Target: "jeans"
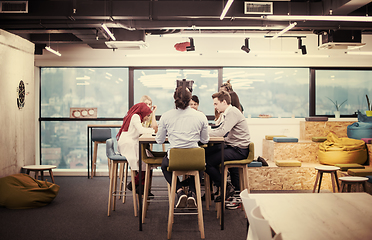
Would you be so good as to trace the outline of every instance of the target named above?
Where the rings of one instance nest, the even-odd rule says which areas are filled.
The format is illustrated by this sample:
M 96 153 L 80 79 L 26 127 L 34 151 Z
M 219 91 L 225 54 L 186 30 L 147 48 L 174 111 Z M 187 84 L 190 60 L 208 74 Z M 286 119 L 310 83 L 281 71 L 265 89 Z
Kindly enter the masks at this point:
M 206 171 L 215 185 L 215 186 L 220 187 L 221 185 L 221 175 L 220 171 L 221 157 L 221 144 L 218 144 L 205 148 L 206 164 Z M 246 159 L 249 153 L 249 149 L 243 149 L 238 147 L 234 147 L 225 144 L 224 151 L 224 161 L 226 161 Z M 239 172 L 237 168 L 229 168 L 231 179 L 232 184 L 238 191 L 239 187 Z

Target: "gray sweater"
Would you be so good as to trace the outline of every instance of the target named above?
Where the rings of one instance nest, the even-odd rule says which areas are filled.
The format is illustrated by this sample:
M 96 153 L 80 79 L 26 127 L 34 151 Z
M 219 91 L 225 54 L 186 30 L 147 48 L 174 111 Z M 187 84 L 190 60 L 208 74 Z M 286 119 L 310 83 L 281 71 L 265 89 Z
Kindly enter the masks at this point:
M 223 112 L 224 118 L 222 124 L 217 128 L 210 130 L 209 135 L 211 137 L 220 137 L 225 136 L 227 132 L 229 134 L 225 138 L 225 144 L 235 147 L 243 148 L 244 149 L 248 148 L 250 141 L 250 136 L 247 122 L 243 114 L 236 108 L 231 105 Z

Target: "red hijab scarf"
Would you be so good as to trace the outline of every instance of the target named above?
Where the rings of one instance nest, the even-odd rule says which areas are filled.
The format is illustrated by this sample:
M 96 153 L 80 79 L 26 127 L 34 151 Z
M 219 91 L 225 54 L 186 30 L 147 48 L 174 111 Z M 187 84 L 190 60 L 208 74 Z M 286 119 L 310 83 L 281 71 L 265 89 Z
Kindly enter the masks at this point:
M 144 103 L 138 103 L 131 107 L 130 109 L 124 117 L 122 126 L 116 136 L 117 140 L 119 140 L 120 136 L 123 131 L 126 132 L 128 131 L 129 125 L 133 114 L 138 114 L 140 117 L 141 122 L 142 122 L 144 117 L 148 115 L 152 112 L 150 108 Z

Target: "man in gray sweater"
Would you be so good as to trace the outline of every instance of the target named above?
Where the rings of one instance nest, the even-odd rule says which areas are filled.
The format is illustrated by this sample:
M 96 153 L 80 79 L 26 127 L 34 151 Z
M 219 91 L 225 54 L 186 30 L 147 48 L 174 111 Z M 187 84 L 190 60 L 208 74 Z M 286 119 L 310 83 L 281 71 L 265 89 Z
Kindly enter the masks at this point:
M 249 150 L 250 136 L 248 126 L 245 118 L 239 109 L 231 105 L 231 98 L 228 92 L 224 91 L 221 91 L 212 95 L 215 109 L 223 115 L 222 123 L 218 128 L 210 129 L 209 134 L 210 137 L 224 137 L 225 142 L 224 149 L 224 161 L 239 160 L 248 158 Z M 206 172 L 217 187 L 221 187 L 221 176 L 219 166 L 221 162 L 221 144 L 210 146 L 205 149 L 206 159 Z M 238 169 L 233 169 L 229 169 L 233 187 L 229 184 L 226 191 L 226 199 L 234 194 L 234 188 L 239 186 L 239 176 Z M 214 201 L 220 201 L 219 197 Z

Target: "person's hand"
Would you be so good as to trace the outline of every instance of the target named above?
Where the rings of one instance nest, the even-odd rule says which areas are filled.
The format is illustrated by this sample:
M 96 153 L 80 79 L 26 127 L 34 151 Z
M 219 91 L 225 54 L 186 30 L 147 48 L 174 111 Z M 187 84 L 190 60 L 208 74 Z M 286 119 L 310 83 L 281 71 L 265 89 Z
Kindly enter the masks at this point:
M 152 112 L 156 112 L 157 108 L 156 104 L 155 106 L 154 104 L 151 108 Z

